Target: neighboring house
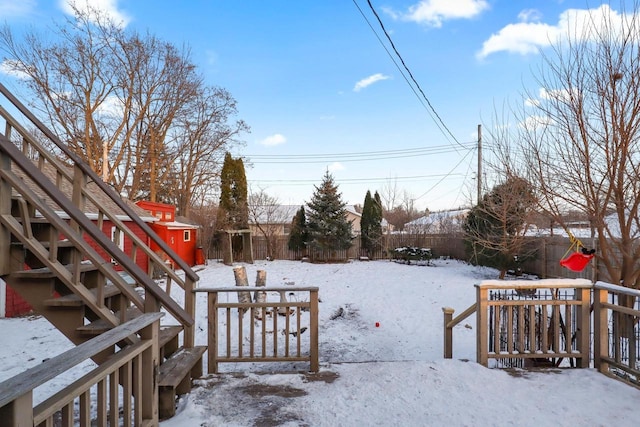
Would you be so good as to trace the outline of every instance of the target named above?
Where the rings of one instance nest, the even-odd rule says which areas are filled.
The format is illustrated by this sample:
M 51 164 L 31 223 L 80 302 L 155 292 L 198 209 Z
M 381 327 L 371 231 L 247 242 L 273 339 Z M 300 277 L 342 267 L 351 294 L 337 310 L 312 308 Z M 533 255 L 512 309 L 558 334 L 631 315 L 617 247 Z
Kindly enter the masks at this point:
M 293 219 L 302 205 L 271 205 L 262 207 L 250 207 L 249 224 L 249 228 L 254 236 L 263 236 L 265 231 L 269 236 L 289 236 Z M 360 235 L 361 231 L 361 213 L 357 212 L 354 205 L 346 205 L 347 220 L 352 223 L 352 231 L 354 235 Z M 390 225 L 384 218 L 381 224 L 383 233 L 388 233 Z M 305 204 L 305 213 L 308 213 L 308 209 Z
M 0 317 L 12 317 L 29 313 L 32 309 L 20 296 L 11 289 L 10 284 L 0 283 Z M 109 198 L 105 196 L 100 200 L 100 204 L 115 213 L 116 217 L 126 225 L 143 241 L 148 242 L 149 238 L 145 232 L 138 226 Z M 119 234 L 117 229 L 110 220 L 102 220 L 102 231 L 115 242 L 127 255 L 132 256 L 133 246 L 132 241 L 128 238 L 123 238 Z M 55 204 L 40 187 L 34 184 L 29 187 L 34 192 L 63 219 L 69 220 L 68 215 Z M 98 219 L 97 208 L 91 203 L 87 202 L 83 210 L 87 217 L 97 225 Z M 155 221 L 155 218 L 148 216 L 146 212 L 138 207 L 133 203 L 125 199 L 126 203 L 147 223 Z M 142 253 L 138 253 L 135 258 L 138 266 L 148 273 L 148 257 Z M 84 237 L 105 260 L 113 262 L 111 258 L 89 237 Z M 52 166 L 47 165 L 43 171 L 52 182 L 56 182 L 56 174 Z M 59 189 L 70 198 L 72 194 L 72 186 L 65 180 Z M 17 168 L 12 170 L 27 183 L 32 182 Z M 96 190 L 98 186 L 91 182 L 86 185 L 90 190 L 93 185 L 96 189 L 93 193 L 99 198 L 104 193 Z
M 352 231 L 354 235 L 361 235 L 361 219 L 362 215 L 356 210 L 354 205 L 346 205 L 345 209 L 347 213 L 347 220 L 352 223 Z
M 265 235 L 272 236 L 287 236 L 290 234 L 292 222 L 297 212 L 302 205 L 267 205 L 265 206 L 250 206 L 249 211 L 249 228 L 253 236 L 261 236 Z
M 199 226 L 188 223 L 185 218 L 176 218 L 175 212 L 176 208 L 172 205 L 162 203 L 146 201 L 137 201 L 137 206 L 145 211 L 157 220 L 151 224 L 151 228 L 181 258 L 190 266 L 203 263 L 203 257 L 198 253 L 197 238 L 197 230 Z M 160 248 L 152 242 L 151 247 L 156 252 L 160 251 Z M 177 268 L 174 263 L 172 268 Z
M 432 212 L 424 216 L 405 224 L 404 227 L 405 232 L 409 234 L 441 234 L 458 232 L 462 232 L 462 227 L 465 219 L 470 209 L 459 209 L 446 211 Z

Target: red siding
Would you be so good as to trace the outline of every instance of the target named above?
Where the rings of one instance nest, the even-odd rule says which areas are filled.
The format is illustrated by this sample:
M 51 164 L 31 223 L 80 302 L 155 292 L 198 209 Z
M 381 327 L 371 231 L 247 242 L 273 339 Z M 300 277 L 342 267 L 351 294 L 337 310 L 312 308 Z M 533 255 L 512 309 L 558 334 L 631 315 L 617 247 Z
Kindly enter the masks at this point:
M 155 223 L 150 226 L 168 246 L 175 251 L 178 256 L 182 259 L 190 266 L 194 266 L 196 263 L 196 229 L 187 225 L 185 228 L 170 228 L 162 224 Z M 183 239 L 186 231 L 190 232 L 190 238 L 188 242 Z M 154 251 L 158 251 L 159 249 L 157 245 L 152 242 L 151 247 Z M 171 264 L 176 268 L 175 262 Z
M 5 317 L 12 317 L 29 313 L 32 309 L 29 304 L 20 297 L 10 286 L 6 286 L 6 298 Z M 148 273 L 148 256 L 138 249 L 136 256 L 136 264 L 144 271 Z M 145 232 L 138 226 L 131 222 L 124 223 L 143 241 L 148 244 L 149 239 Z M 90 243 L 93 248 L 107 261 L 111 261 L 111 257 L 89 237 L 85 235 L 85 240 Z M 133 246 L 131 239 L 125 236 L 124 243 L 124 252 L 131 257 Z M 102 230 L 108 238 L 111 238 L 111 231 L 113 224 L 111 221 L 104 221 Z
M 125 222 L 125 225 L 146 244 L 148 244 L 148 237 L 144 231 L 139 226 L 132 222 Z M 139 248 L 136 253 L 136 264 L 144 271 L 148 273 L 148 257 Z M 90 243 L 93 248 L 107 261 L 111 261 L 111 257 L 94 241 L 89 237 L 85 235 L 85 240 Z M 125 254 L 131 257 L 133 256 L 133 243 L 129 237 L 124 236 L 124 247 L 123 247 Z M 110 221 L 104 221 L 102 231 L 110 240 L 112 231 L 113 223 Z
M 14 317 L 19 316 L 30 313 L 32 310 L 31 306 L 25 301 L 9 286 L 7 284 L 6 289 L 6 296 L 5 317 Z

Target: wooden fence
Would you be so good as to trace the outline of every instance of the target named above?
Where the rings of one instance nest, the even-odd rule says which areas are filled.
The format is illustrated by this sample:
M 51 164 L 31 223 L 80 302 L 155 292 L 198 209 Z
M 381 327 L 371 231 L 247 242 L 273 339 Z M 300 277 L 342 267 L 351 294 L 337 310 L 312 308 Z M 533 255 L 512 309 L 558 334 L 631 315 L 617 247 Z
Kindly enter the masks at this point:
M 101 426 L 113 425 L 129 426 L 158 425 L 158 388 L 156 378 L 159 350 L 158 345 L 159 323 L 162 313 L 148 313 L 136 318 L 18 375 L 0 383 L 0 423 L 3 427 L 71 425 L 90 426 L 94 425 Z M 116 352 L 107 361 L 36 406 L 33 403 L 33 390 L 43 384 L 103 351 Z M 130 339 L 131 344 L 121 349 L 116 345 Z M 98 396 L 92 408 L 92 392 Z M 133 337 L 140 332 L 140 339 Z M 77 403 L 79 410 L 73 411 Z
M 237 286 L 224 288 L 199 288 L 194 291 L 208 293 L 208 373 L 217 373 L 219 363 L 234 362 L 309 362 L 311 372 L 317 372 L 319 368 L 318 315 L 318 287 L 270 287 L 262 286 L 256 287 L 242 286 L 240 292 Z M 239 302 L 241 293 L 247 293 L 247 302 Z M 250 292 L 254 292 L 255 297 L 252 302 Z M 263 297 L 258 297 L 259 292 Z
M 347 250 L 336 251 L 327 255 L 320 253 L 315 254 L 320 259 L 331 259 L 335 261 L 345 261 L 366 256 L 370 259 L 389 259 L 389 250 L 401 247 L 409 246 L 423 248 L 430 248 L 435 258 L 442 257 L 469 261 L 469 257 L 465 251 L 464 239 L 462 234 L 395 234 L 385 235 L 379 249 L 373 253 L 369 253 L 361 248 L 359 237 L 354 239 L 352 247 Z M 527 239 L 525 252 L 534 252 L 534 257 L 524 262 L 521 266 L 524 271 L 542 278 L 585 278 L 594 282 L 600 280 L 604 281 L 608 280 L 594 260 L 580 273 L 570 271 L 560 266 L 559 261 L 564 258 L 571 244 L 568 238 L 557 236 L 552 237 L 532 237 Z M 288 246 L 288 236 L 279 236 L 273 239 L 271 259 L 298 260 L 310 254 L 305 251 L 289 251 Z M 266 240 L 263 236 L 255 235 L 252 240 L 254 254 L 253 258 L 257 260 L 267 259 L 269 253 Z M 209 259 L 223 259 L 222 251 L 212 247 L 209 252 Z

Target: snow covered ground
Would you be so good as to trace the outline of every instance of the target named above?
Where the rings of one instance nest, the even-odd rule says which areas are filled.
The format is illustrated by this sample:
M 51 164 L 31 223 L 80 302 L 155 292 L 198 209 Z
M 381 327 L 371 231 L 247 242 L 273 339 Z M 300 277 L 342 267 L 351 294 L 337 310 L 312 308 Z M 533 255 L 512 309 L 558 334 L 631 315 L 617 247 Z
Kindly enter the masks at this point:
M 357 262 L 322 265 L 287 261 L 259 262 L 245 266 L 251 284 L 258 269 L 267 271 L 267 286 L 318 286 L 320 299 L 320 374 L 302 373 L 309 365 L 290 366 L 274 365 L 268 375 L 244 364 L 221 364 L 221 374 L 196 381 L 198 386 L 180 400 L 177 416 L 161 423 L 161 427 L 220 426 L 494 426 L 636 426 L 640 421 L 640 391 L 604 376 L 592 369 L 545 372 L 521 372 L 514 375 L 501 370 L 484 368 L 475 363 L 475 317 L 470 317 L 454 329 L 454 360 L 443 360 L 442 307 L 451 306 L 459 313 L 473 303 L 475 295 L 474 283 L 498 277 L 495 270 L 470 266 L 458 261 L 437 260 L 433 266 L 409 266 L 386 261 Z M 57 355 L 71 346 L 44 319 L 29 317 L 20 319 L 0 319 L 2 334 L 0 381 L 40 362 L 44 355 Z M 232 286 L 234 282 L 232 267 L 212 262 L 200 272 L 200 287 Z M 196 343 L 206 344 L 206 295 L 198 294 Z M 54 388 L 55 384 L 48 384 L 36 391 L 36 399 L 40 399 Z M 79 371 L 91 368 L 88 362 Z

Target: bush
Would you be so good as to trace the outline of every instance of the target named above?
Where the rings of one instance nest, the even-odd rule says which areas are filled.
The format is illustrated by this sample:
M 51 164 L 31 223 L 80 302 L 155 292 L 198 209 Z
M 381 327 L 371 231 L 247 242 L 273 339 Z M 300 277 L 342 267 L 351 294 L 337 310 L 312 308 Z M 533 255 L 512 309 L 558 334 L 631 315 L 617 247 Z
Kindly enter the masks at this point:
M 424 264 L 429 265 L 434 257 L 430 248 L 406 247 L 400 247 L 390 250 L 391 259 L 396 262 L 402 262 L 411 265 L 412 261 L 417 264 Z

